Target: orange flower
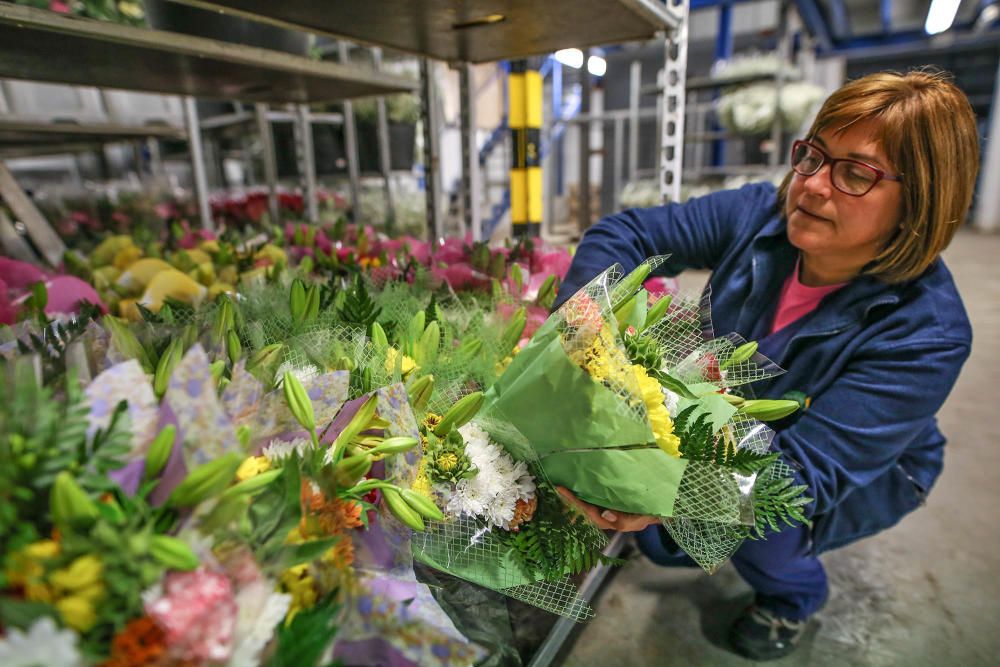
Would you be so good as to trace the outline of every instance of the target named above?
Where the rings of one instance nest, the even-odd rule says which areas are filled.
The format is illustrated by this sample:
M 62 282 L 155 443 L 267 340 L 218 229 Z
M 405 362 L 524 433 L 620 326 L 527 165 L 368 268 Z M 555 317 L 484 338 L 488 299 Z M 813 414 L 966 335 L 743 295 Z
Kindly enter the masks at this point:
M 163 657 L 166 651 L 165 635 L 162 629 L 147 615 L 130 622 L 113 638 L 111 656 L 101 667 L 138 667 L 155 663 Z
M 298 528 L 299 535 L 305 540 L 318 537 L 337 536 L 341 538 L 323 555 L 323 561 L 342 571 L 346 571 L 352 565 L 354 556 L 353 544 L 348 533 L 351 529 L 362 527 L 361 515 L 362 507 L 358 503 L 337 498 L 327 499 L 324 494 L 309 483 L 304 481 L 301 491 L 301 498 L 303 509 L 303 515 Z

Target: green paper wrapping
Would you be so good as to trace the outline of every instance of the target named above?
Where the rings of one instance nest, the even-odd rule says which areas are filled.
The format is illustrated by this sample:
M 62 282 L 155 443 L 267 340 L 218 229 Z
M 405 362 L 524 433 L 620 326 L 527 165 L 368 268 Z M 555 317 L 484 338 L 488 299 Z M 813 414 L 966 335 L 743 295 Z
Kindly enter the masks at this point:
M 527 577 L 514 561 L 510 552 L 505 552 L 498 556 L 496 560 L 488 562 L 484 559 L 447 558 L 447 554 L 434 553 L 427 550 L 414 550 L 414 559 L 438 570 L 488 588 L 499 591 L 517 586 L 535 583 L 537 580 Z M 462 553 L 459 548 L 456 553 Z M 467 544 L 461 548 L 468 548 Z
M 501 419 L 514 425 L 531 445 L 538 457 L 568 449 L 595 448 L 610 448 L 649 443 L 654 439 L 649 423 L 621 410 L 622 398 L 606 387 L 595 381 L 566 356 L 553 316 L 541 327 L 487 394 L 482 414 L 495 413 Z
M 597 506 L 632 513 L 672 517 L 678 489 L 689 461 L 670 456 L 658 448 L 639 448 L 626 450 L 602 449 L 557 452 L 543 457 L 541 463 L 551 483 L 571 489 L 580 498 Z

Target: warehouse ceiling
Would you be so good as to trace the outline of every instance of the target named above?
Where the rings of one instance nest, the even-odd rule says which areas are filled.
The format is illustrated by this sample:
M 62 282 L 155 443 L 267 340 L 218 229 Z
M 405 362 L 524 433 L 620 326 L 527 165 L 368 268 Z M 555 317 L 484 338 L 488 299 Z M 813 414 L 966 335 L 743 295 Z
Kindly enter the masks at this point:
M 860 37 L 883 36 L 889 34 L 916 31 L 922 31 L 931 0 L 893 0 L 886 2 L 867 0 L 816 0 L 825 17 L 833 38 L 837 41 Z M 977 16 L 980 0 L 962 0 L 954 22 L 955 27 L 971 24 Z

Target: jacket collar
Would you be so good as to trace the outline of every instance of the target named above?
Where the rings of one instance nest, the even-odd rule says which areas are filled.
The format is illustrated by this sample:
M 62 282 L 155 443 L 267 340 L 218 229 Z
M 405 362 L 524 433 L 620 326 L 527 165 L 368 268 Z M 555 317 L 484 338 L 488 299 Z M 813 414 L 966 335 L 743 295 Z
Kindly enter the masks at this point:
M 788 242 L 785 219 L 776 214 L 751 241 L 752 263 L 752 291 L 739 317 L 738 330 L 752 332 L 754 323 L 762 317 L 766 317 L 778 296 L 784 281 L 794 267 L 799 251 Z M 816 311 L 815 316 L 808 319 L 794 338 L 831 335 L 862 321 L 872 309 L 878 306 L 897 303 L 900 298 L 896 287 L 862 275 L 824 299 L 824 307 Z

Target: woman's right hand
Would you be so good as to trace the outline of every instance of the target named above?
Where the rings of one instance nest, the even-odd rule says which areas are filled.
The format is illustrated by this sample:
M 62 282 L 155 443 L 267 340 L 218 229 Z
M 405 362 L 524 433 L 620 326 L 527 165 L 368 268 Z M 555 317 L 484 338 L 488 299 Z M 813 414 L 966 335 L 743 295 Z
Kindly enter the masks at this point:
M 633 532 L 640 531 L 651 525 L 656 525 L 660 523 L 660 518 L 655 516 L 633 514 L 609 510 L 586 502 L 578 498 L 570 491 L 564 487 L 558 486 L 556 491 L 568 502 L 576 507 L 595 523 L 600 528 L 606 530 L 613 530 L 621 532 Z

